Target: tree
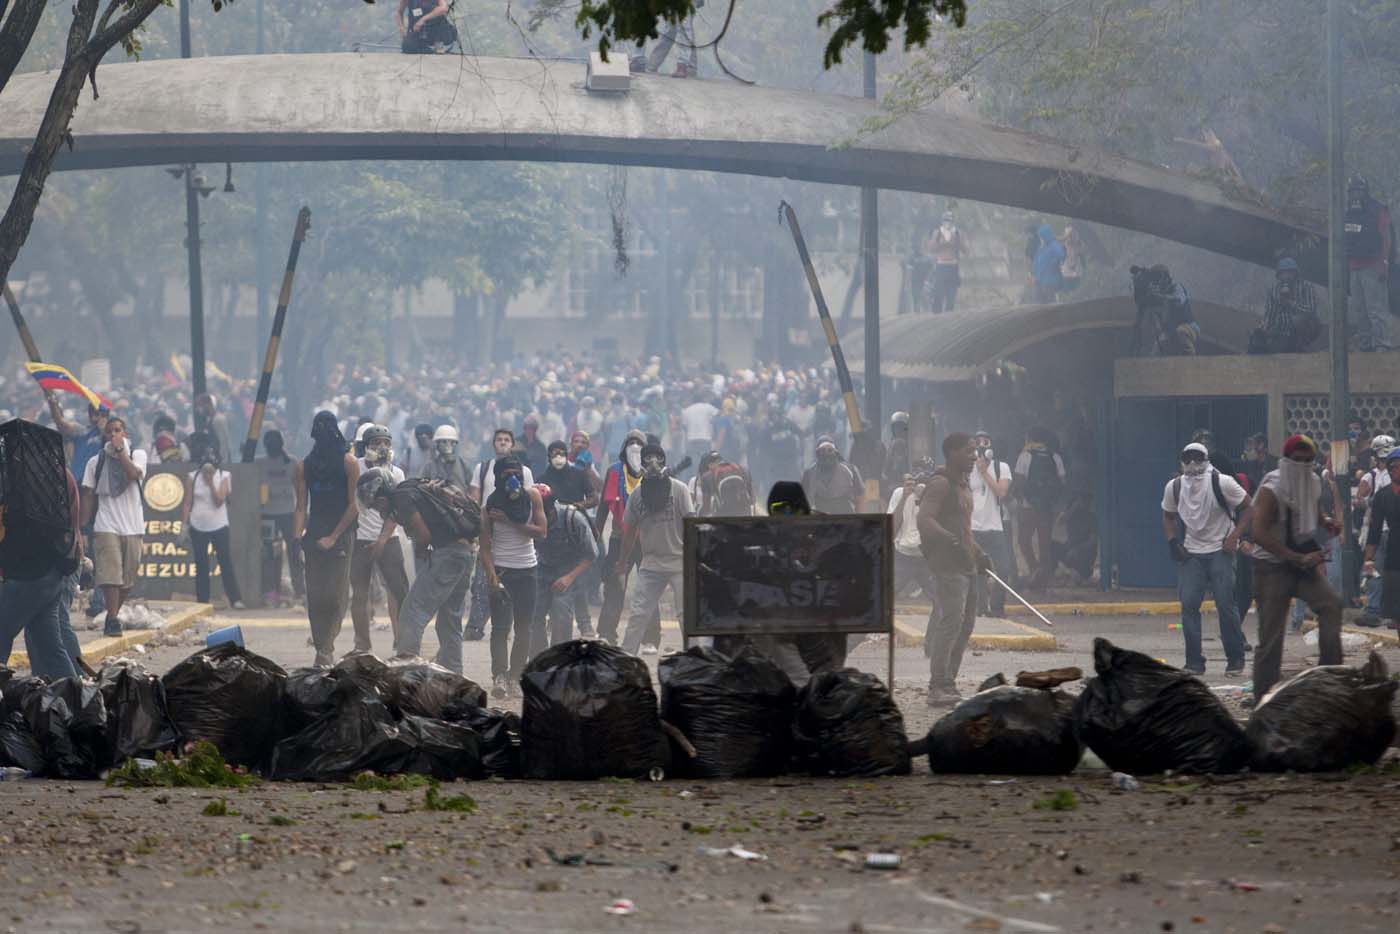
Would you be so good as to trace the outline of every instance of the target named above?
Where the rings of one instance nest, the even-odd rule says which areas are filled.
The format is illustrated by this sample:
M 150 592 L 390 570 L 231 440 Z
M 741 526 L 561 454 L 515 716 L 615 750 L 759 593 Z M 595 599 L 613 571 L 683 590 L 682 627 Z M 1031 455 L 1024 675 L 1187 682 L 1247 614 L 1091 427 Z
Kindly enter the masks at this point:
M 163 0 L 106 0 L 105 9 L 101 0 L 74 0 L 62 60 L 54 84 L 54 89 L 0 225 L 0 281 L 4 281 L 28 235 L 56 154 L 63 143 L 73 146 L 70 123 L 84 85 L 90 83 L 95 100 L 98 94 L 96 70 L 107 53 L 120 44 L 129 55 L 140 54 L 139 30 Z M 0 0 L 0 96 L 27 50 L 44 11 L 46 0 Z M 216 12 L 231 0 L 210 0 Z

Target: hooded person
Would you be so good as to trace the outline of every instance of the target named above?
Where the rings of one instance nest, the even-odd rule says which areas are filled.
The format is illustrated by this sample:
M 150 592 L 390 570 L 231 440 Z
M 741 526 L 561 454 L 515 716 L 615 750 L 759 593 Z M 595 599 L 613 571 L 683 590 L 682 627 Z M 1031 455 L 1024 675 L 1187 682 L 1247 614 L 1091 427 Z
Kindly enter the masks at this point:
M 605 641 L 616 645 L 628 578 L 632 564 L 622 564 L 622 545 L 626 530 L 624 519 L 628 502 L 642 481 L 642 450 L 646 443 L 646 435 L 636 428 L 625 433 L 616 461 L 608 469 L 604 478 L 600 505 L 595 522 L 595 530 L 601 539 L 611 519 L 611 527 L 606 554 L 601 568 L 604 588 L 604 597 L 598 620 L 598 635 Z M 659 615 L 644 644 L 652 645 L 659 644 Z M 634 565 L 637 556 L 632 555 Z
M 640 651 L 652 618 L 658 614 L 661 597 L 669 585 L 679 616 L 683 605 L 684 519 L 695 512 L 688 486 L 670 474 L 664 449 L 659 444 L 647 443 L 639 452 L 642 468 L 642 477 L 633 495 L 628 497 L 623 516 L 625 531 L 621 549 L 620 568 L 630 567 L 634 553 L 639 552 L 638 572 L 629 608 L 628 622 L 622 643 L 623 649 L 634 655 Z
M 1340 533 L 1340 525 L 1322 510 L 1321 482 L 1313 470 L 1318 446 L 1309 436 L 1298 434 L 1287 439 L 1277 469 L 1265 475 L 1256 494 L 1252 527 L 1255 591 L 1258 605 L 1259 635 L 1253 662 L 1254 696 L 1261 699 L 1278 680 L 1281 667 L 1285 622 L 1290 603 L 1295 597 L 1307 603 L 1318 619 L 1320 665 L 1340 665 L 1344 661 L 1341 641 L 1342 599 L 1321 570 L 1329 548 L 1336 545 L 1327 539 Z
M 1067 256 L 1064 246 L 1055 238 L 1053 230 L 1048 224 L 1041 224 L 1037 231 L 1038 246 L 1032 263 L 1033 299 L 1035 304 L 1052 304 L 1056 302 L 1058 293 L 1063 285 L 1062 265 Z
M 570 505 L 579 505 L 587 499 L 591 489 L 589 474 L 584 470 L 569 463 L 569 446 L 562 440 L 552 441 L 547 450 L 548 466 L 538 480 L 549 486 L 558 502 Z
M 1174 560 L 1178 563 L 1179 598 L 1181 605 L 1181 628 L 1185 645 L 1185 670 L 1204 675 L 1207 664 L 1202 650 L 1201 605 L 1208 587 L 1216 603 L 1222 644 L 1226 656 L 1225 677 L 1240 677 L 1244 671 L 1246 647 L 1236 600 L 1236 555 L 1242 535 L 1251 517 L 1251 498 L 1235 479 L 1210 465 L 1208 448 L 1198 441 L 1187 444 L 1180 454 L 1180 475 L 1167 482 L 1162 499 L 1162 528 Z
M 406 565 L 399 539 L 395 534 L 397 522 L 368 505 L 361 495 L 350 574 L 351 584 L 350 611 L 354 634 L 354 652 L 371 653 L 371 582 L 374 571 L 378 570 L 386 592 L 391 628 L 397 634 L 399 611 L 409 589 Z M 371 470 L 392 489 L 406 479 L 401 469 L 393 464 L 391 432 L 385 427 L 371 423 L 358 432 L 364 449 L 360 462 L 362 480 Z
M 822 435 L 816 440 L 815 463 L 803 473 L 801 482 L 815 511 L 827 514 L 853 514 L 859 512 L 864 495 L 864 485 L 859 472 L 854 466 L 842 459 L 833 439 L 828 435 Z
M 524 465 L 513 455 L 495 459 L 495 488 L 485 502 L 480 543 L 480 564 L 485 572 L 488 590 L 492 592 L 503 590 L 509 594 L 509 609 L 500 599 L 491 601 L 491 657 L 494 697 L 504 697 L 517 691 L 516 685 L 532 655 L 548 646 L 532 646 L 531 629 L 536 600 L 538 558 L 535 542 L 549 534 L 539 491 L 524 484 Z
M 283 552 L 285 555 L 293 593 L 299 599 L 305 595 L 303 556 L 300 538 L 294 531 L 294 516 L 296 511 L 298 462 L 287 454 L 282 432 L 270 428 L 263 436 L 264 457 L 257 459 L 260 486 L 264 496 L 261 510 L 264 532 L 262 547 L 262 575 L 265 603 L 271 607 L 283 604 L 281 585 Z
M 333 413 L 325 409 L 314 416 L 311 432 L 313 450 L 297 465 L 294 535 L 301 540 L 305 562 L 307 607 L 317 667 L 329 667 L 334 661 L 334 645 L 349 603 L 349 574 L 354 531 L 358 516 L 356 489 L 360 465 L 353 455 Z

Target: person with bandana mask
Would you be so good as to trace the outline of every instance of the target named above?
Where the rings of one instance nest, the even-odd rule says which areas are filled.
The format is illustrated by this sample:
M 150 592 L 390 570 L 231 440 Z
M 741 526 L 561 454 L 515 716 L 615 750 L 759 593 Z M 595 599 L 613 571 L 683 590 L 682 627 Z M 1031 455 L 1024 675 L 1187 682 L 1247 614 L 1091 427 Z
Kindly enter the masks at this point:
M 334 661 L 334 644 L 347 609 L 352 538 L 358 515 L 356 491 L 360 468 L 332 412 L 324 410 L 314 416 L 311 432 L 313 450 L 297 466 L 294 536 L 301 541 L 305 563 L 307 609 L 315 652 L 314 667 L 330 667 Z
M 407 446 L 399 465 L 406 476 L 420 476 L 424 468 L 425 463 L 431 460 L 434 454 L 433 441 L 434 430 L 431 424 L 421 423 L 415 426 L 413 437 L 413 444 Z
M 927 248 L 934 258 L 934 264 L 931 287 L 932 308 L 933 313 L 950 312 L 954 310 L 957 292 L 960 286 L 960 260 L 965 248 L 961 232 L 955 225 L 953 212 L 943 212 L 941 224 L 930 239 Z
M 442 425 L 437 428 L 433 436 L 433 457 L 423 463 L 419 476 L 424 479 L 439 479 L 457 486 L 464 492 L 470 490 L 471 484 L 466 463 L 459 455 L 460 438 L 457 429 L 451 425 Z
M 487 501 L 495 490 L 496 480 L 495 466 L 498 460 L 511 456 L 515 441 L 514 432 L 508 428 L 498 427 L 492 435 L 492 458 L 478 463 L 473 470 L 468 494 L 484 508 Z M 484 638 L 486 623 L 489 616 L 489 602 L 484 569 L 478 561 L 470 590 L 470 610 L 464 635 L 465 641 L 478 641 Z M 534 485 L 534 478 L 530 467 L 525 465 L 522 473 L 524 486 L 528 488 Z
M 1376 492 L 1370 508 L 1370 528 L 1374 533 L 1374 541 L 1369 540 L 1365 546 L 1363 571 L 1372 579 L 1378 574 L 1383 587 L 1378 617 L 1389 620 L 1391 626 L 1400 631 L 1400 548 L 1389 550 L 1388 554 L 1380 559 L 1380 569 L 1376 564 L 1378 543 L 1385 540 L 1389 532 L 1400 528 L 1400 448 L 1394 448 L 1387 457 L 1386 466 L 1392 483 Z
M 629 499 L 636 491 L 642 479 L 641 451 L 646 442 L 645 434 L 634 428 L 626 434 L 616 462 L 610 466 L 604 480 L 600 507 L 595 520 L 595 530 L 601 538 L 611 518 L 611 530 L 602 570 L 604 598 L 598 621 L 598 636 L 611 644 L 616 644 L 628 577 L 636 558 L 632 556 L 632 563 L 622 564 L 622 546 L 626 530 L 624 518 Z M 649 625 L 644 644 L 659 645 L 659 612 Z
M 568 447 L 564 441 L 560 440 L 551 443 L 548 448 L 548 461 L 549 465 L 538 480 L 549 486 L 556 500 L 562 504 L 581 506 L 592 492 L 588 475 L 585 471 L 569 463 L 568 456 Z
M 490 641 L 494 696 L 500 698 L 517 692 L 516 684 L 533 654 L 547 646 L 531 646 L 531 628 L 536 601 L 538 560 L 535 541 L 548 535 L 542 499 L 538 491 L 524 485 L 524 465 L 514 455 L 496 459 L 494 464 L 495 488 L 486 499 L 480 541 L 480 565 L 486 571 L 488 588 L 505 590 L 509 595 L 510 609 L 508 613 L 498 606 L 492 606 Z M 514 631 L 514 645 L 509 640 Z
M 1306 602 L 1318 618 L 1320 665 L 1341 665 L 1344 660 L 1341 640 L 1342 598 L 1319 570 L 1326 559 L 1326 532 L 1334 536 L 1341 531 L 1336 521 L 1321 511 L 1321 482 L 1312 468 L 1318 449 L 1310 437 L 1295 434 L 1286 441 L 1276 470 L 1266 474 L 1255 497 L 1252 529 L 1255 590 L 1257 594 L 1259 635 L 1253 663 L 1254 697 L 1262 699 L 1279 679 L 1282 660 L 1284 629 L 1290 601 L 1296 597 Z
M 539 559 L 538 586 L 531 637 L 532 652 L 573 639 L 576 587 L 598 556 L 597 543 L 588 520 L 578 507 L 558 501 L 547 483 L 542 482 L 536 486 L 543 501 L 548 534 L 536 547 Z M 581 637 L 591 635 L 580 626 Z
M 374 570 L 378 568 L 388 595 L 388 610 L 392 629 L 396 635 L 400 607 L 408 592 L 409 586 L 401 545 L 395 534 L 397 524 L 393 518 L 385 518 L 371 507 L 359 510 L 354 547 L 350 569 L 351 597 L 350 610 L 354 633 L 354 652 L 367 653 L 371 651 L 370 623 L 371 579 Z M 392 436 L 386 427 L 371 424 L 362 433 L 365 455 L 359 462 L 362 473 L 381 467 L 394 486 L 406 479 L 403 471 L 393 464 Z M 456 621 L 460 628 L 460 610 Z
M 859 472 L 854 466 L 843 461 L 831 437 L 824 435 L 816 440 L 816 462 L 803 473 L 801 483 L 815 511 L 827 514 L 853 514 L 860 511 L 860 505 L 864 497 L 864 485 Z
M 142 554 L 142 535 L 146 531 L 141 492 L 147 469 L 147 452 L 132 445 L 123 419 L 112 417 L 105 421 L 103 432 L 105 442 L 96 455 L 87 461 L 81 484 L 86 524 L 93 528 L 94 584 L 103 591 L 106 615 L 103 636 L 118 637 L 123 633 L 117 614 L 135 585 Z
M 1209 465 L 1207 448 L 1199 443 L 1190 443 L 1180 454 L 1181 474 L 1167 483 L 1162 498 L 1162 526 L 1174 560 L 1179 564 L 1178 585 L 1181 608 L 1181 627 L 1185 645 L 1185 669 L 1198 675 L 1204 674 L 1206 665 L 1203 653 L 1200 609 L 1208 585 L 1216 602 L 1223 648 L 1226 655 L 1226 677 L 1243 675 L 1245 658 L 1245 640 L 1235 601 L 1235 557 L 1243 531 L 1248 528 L 1251 512 L 1250 497 L 1235 479 Z
M 653 616 L 659 614 L 661 596 L 669 585 L 679 614 L 684 601 L 683 590 L 684 517 L 694 514 L 694 507 L 687 484 L 670 476 L 663 447 L 647 443 L 640 451 L 642 475 L 634 495 L 628 497 L 623 516 L 625 533 L 620 549 L 620 561 L 612 568 L 615 576 L 623 575 L 635 550 L 641 551 L 637 579 L 632 594 L 622 648 L 634 656 L 640 650 Z

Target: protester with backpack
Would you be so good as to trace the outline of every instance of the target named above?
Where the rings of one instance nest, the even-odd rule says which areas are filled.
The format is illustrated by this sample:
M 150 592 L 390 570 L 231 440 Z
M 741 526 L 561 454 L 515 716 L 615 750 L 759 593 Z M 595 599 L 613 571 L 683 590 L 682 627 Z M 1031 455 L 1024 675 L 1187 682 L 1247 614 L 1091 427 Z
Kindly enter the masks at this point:
M 1057 505 L 1064 487 L 1066 473 L 1062 459 L 1054 450 L 1054 435 L 1047 429 L 1036 427 L 1027 432 L 1026 443 L 1015 465 L 1014 483 L 1024 507 L 1020 514 L 1018 538 L 1021 552 L 1029 573 L 1029 587 L 1046 588 L 1053 577 L 1054 565 L 1051 541 Z
M 541 497 L 549 534 L 535 545 L 538 557 L 537 592 L 530 639 L 532 655 L 573 638 L 576 586 L 580 578 L 598 558 L 598 545 L 588 519 L 577 506 L 559 502 L 551 487 L 542 482 L 535 486 Z
M 1247 528 L 1253 507 L 1249 496 L 1235 480 L 1210 466 L 1205 445 L 1191 442 L 1180 452 L 1181 474 L 1167 483 L 1162 498 L 1163 528 L 1173 559 L 1180 565 L 1178 574 L 1182 630 L 1185 646 L 1185 669 L 1199 675 L 1205 673 L 1200 608 L 1208 585 L 1215 600 L 1220 624 L 1222 646 L 1226 654 L 1226 677 L 1238 677 L 1244 673 L 1245 641 L 1235 601 L 1235 556 L 1243 529 Z
M 401 606 L 394 648 L 397 655 L 415 657 L 420 655 L 422 636 L 429 620 L 435 616 L 439 648 L 435 661 L 452 671 L 462 673 L 462 637 L 459 616 L 452 612 L 465 598 L 476 561 L 476 543 L 481 527 L 480 509 L 459 487 L 441 480 L 417 478 L 398 483 L 388 467 L 378 465 L 367 470 L 357 485 L 358 499 L 381 516 L 386 524 L 391 520 L 405 529 L 419 557 L 418 571 Z

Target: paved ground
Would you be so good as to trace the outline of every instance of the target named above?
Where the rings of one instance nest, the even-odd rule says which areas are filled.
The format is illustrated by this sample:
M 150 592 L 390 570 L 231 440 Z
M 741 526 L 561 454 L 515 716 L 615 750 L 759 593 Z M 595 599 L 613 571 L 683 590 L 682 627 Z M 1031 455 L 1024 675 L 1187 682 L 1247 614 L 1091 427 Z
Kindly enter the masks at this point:
M 359 792 L 339 786 L 267 784 L 246 792 L 117 791 L 96 783 L 0 782 L 0 929 L 151 931 L 267 930 L 772 931 L 1091 931 L 1306 932 L 1395 931 L 1400 922 L 1400 773 L 1147 780 L 1138 792 L 1115 791 L 1106 772 L 1088 768 L 1059 779 L 930 776 L 922 760 L 910 777 L 867 781 L 790 778 L 743 782 L 478 783 L 451 787 L 477 799 L 476 814 L 424 812 L 419 792 Z M 1074 664 L 1090 668 L 1089 645 L 1097 634 L 1177 663 L 1181 641 L 1168 616 L 1057 617 L 1058 652 L 974 652 L 965 660 L 964 691 L 992 673 Z M 311 661 L 304 622 L 284 612 L 219 615 L 147 645 L 144 662 L 161 671 L 198 648 L 208 629 L 239 622 L 251 648 L 290 668 Z M 924 667 L 918 648 L 897 649 L 897 693 L 911 736 L 925 732 L 933 719 L 923 702 Z M 489 683 L 486 644 L 469 643 L 467 676 Z M 852 662 L 883 674 L 884 644 L 857 649 Z M 862 868 L 869 852 L 898 852 L 903 866 L 890 872 Z M 1226 687 L 1218 642 L 1208 641 L 1209 683 Z M 1307 645 L 1297 636 L 1287 645 L 1289 666 L 1307 664 Z M 767 858 L 753 861 L 706 852 L 737 844 Z M 1075 807 L 1058 812 L 1042 806 L 1061 789 L 1073 792 Z M 214 797 L 227 797 L 231 817 L 202 816 Z M 612 916 L 604 908 L 625 897 L 635 904 L 635 914 Z M 1392 667 L 1400 667 L 1400 649 L 1384 646 Z M 388 648 L 388 631 L 378 631 L 375 648 Z

